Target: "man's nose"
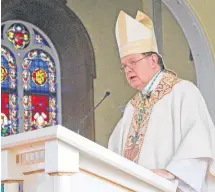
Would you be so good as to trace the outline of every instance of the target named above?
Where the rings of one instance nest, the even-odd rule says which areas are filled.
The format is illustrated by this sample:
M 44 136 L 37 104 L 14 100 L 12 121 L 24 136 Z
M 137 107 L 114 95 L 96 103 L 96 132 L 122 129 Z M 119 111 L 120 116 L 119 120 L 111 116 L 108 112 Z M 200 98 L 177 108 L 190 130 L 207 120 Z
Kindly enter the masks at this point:
M 127 73 L 132 71 L 132 69 L 130 67 L 126 66 L 124 68 L 124 72 Z

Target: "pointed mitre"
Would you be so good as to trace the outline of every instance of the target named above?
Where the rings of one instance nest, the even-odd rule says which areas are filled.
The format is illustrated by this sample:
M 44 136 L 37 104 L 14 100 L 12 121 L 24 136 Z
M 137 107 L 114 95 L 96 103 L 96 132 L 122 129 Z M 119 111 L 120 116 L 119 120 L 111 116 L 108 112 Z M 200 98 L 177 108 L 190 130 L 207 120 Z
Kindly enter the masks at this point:
M 128 55 L 139 53 L 153 52 L 157 52 L 158 54 L 158 50 L 154 31 L 153 24 L 150 18 L 146 15 L 140 11 L 137 12 L 136 19 L 133 18 L 122 11 L 120 11 L 116 24 L 115 33 L 116 31 L 116 37 L 120 55 L 121 58 Z

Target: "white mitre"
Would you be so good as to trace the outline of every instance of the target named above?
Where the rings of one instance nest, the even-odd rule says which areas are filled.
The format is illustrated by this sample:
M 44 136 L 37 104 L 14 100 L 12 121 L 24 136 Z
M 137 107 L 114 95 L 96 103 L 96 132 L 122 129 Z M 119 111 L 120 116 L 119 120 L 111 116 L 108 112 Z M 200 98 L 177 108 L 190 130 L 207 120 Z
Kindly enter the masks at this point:
M 152 20 L 146 15 L 140 11 L 137 12 L 136 19 L 133 18 L 122 11 L 120 11 L 116 24 L 115 32 L 120 55 L 121 59 L 125 56 L 138 53 L 155 52 L 159 54 L 158 51 L 155 35 Z

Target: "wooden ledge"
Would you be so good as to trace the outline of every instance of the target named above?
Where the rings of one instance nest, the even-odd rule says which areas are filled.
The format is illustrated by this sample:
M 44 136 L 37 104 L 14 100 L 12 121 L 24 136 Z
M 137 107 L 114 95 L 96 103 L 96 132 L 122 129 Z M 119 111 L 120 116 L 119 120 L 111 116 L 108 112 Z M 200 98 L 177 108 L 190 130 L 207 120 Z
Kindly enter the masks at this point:
M 3 180 L 2 179 L 1 184 L 16 183 L 23 183 L 23 180 L 19 180 L 13 179 L 15 180 L 11 179 L 7 179 L 9 180 Z
M 46 171 L 43 169 L 40 169 L 31 171 L 25 172 L 22 173 L 25 175 L 30 175 L 40 173 L 44 173 Z
M 47 173 L 51 176 L 71 176 L 75 174 L 75 172 L 53 172 L 51 173 Z

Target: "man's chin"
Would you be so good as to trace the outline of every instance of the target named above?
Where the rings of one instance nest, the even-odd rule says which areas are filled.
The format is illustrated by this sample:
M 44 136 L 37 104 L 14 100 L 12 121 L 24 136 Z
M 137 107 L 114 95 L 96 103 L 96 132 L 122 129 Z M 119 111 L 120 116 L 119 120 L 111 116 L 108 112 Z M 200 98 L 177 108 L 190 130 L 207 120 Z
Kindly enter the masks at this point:
M 139 91 L 142 90 L 141 85 L 138 83 L 132 82 L 134 83 L 129 83 L 130 86 L 135 89 Z

